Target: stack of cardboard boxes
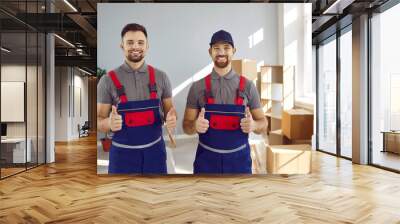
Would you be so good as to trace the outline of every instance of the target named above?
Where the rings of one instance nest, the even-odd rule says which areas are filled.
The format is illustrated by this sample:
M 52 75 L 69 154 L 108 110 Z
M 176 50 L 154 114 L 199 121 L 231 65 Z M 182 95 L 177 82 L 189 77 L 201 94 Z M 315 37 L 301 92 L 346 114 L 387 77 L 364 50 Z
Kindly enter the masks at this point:
M 283 111 L 282 116 L 282 132 L 284 136 L 289 139 L 290 143 L 293 144 L 302 143 L 306 143 L 311 144 L 311 138 L 313 134 L 313 113 L 309 111 L 302 109 L 291 109 Z
M 268 146 L 259 147 L 257 144 L 251 144 L 251 152 L 253 163 L 253 173 L 265 173 L 265 169 L 270 174 L 305 174 L 311 171 L 311 149 L 310 145 L 298 143 L 308 143 L 313 132 L 313 113 L 302 110 L 294 110 L 294 67 L 277 65 L 271 66 L 261 66 L 260 72 L 257 72 L 257 66 L 255 60 L 246 59 L 232 60 L 232 67 L 238 74 L 242 74 L 255 83 L 260 94 L 262 106 L 269 125 L 268 136 Z M 284 145 L 293 143 L 298 145 Z
M 285 145 L 270 145 L 267 150 L 267 171 L 271 174 L 307 174 L 311 172 L 311 160 L 312 160 L 310 143 L 313 132 L 313 113 L 303 109 L 291 109 L 282 111 L 282 133 L 285 139 Z

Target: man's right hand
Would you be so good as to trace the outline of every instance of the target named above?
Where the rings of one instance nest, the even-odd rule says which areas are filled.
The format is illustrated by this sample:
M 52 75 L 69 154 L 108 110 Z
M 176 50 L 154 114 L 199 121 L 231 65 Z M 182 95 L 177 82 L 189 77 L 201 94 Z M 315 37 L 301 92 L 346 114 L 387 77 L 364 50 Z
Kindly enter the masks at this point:
M 203 133 L 207 132 L 207 131 L 209 127 L 209 122 L 206 118 L 205 120 L 205 110 L 206 109 L 202 108 L 197 119 L 195 123 L 196 131 L 199 133 Z
M 118 114 L 117 109 L 113 104 L 112 109 L 112 110 L 109 117 L 110 127 L 111 131 L 116 132 L 114 131 L 118 131 L 122 129 L 122 116 Z

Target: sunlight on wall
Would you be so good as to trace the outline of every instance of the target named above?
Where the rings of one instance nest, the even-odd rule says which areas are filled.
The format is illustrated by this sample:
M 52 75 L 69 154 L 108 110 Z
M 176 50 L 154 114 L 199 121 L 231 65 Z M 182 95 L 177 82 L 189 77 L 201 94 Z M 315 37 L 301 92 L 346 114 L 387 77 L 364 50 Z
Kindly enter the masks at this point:
M 265 29 L 261 28 L 254 33 L 248 37 L 249 41 L 249 48 L 253 48 L 254 47 L 262 41 L 263 41 L 264 37 L 264 30 Z
M 298 16 L 297 7 L 295 7 L 286 13 L 285 12 L 284 27 L 285 28 L 297 20 Z
M 295 40 L 291 42 L 291 43 L 284 47 L 285 63 L 285 64 L 292 65 L 297 65 L 298 45 L 297 40 Z
M 211 63 L 209 64 L 199 71 L 197 72 L 192 76 L 188 79 L 183 82 L 173 89 L 172 93 L 173 97 L 177 95 L 179 93 L 184 89 L 190 85 L 194 82 L 198 80 L 199 80 L 207 75 L 211 72 L 213 67 L 213 63 Z

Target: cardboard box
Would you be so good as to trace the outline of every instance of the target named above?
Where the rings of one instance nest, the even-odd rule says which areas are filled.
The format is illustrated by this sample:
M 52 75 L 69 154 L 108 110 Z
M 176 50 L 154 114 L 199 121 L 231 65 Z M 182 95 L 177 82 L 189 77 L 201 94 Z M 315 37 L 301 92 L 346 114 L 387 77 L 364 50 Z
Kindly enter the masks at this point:
M 312 158 L 311 153 L 311 149 L 309 145 L 277 145 L 273 146 L 267 146 L 267 174 L 307 174 L 311 172 L 311 164 Z
M 311 147 L 312 143 L 312 140 L 310 139 L 303 140 L 299 140 L 293 139 L 294 140 L 290 140 L 290 144 L 296 145 L 297 144 L 303 144 L 310 145 Z
M 274 117 L 271 111 L 270 117 L 271 115 L 271 123 L 269 124 L 271 127 L 271 131 L 276 131 L 278 132 L 279 130 L 280 135 L 282 135 L 283 136 L 281 128 L 282 128 L 281 123 L 281 118 L 279 117 Z
M 283 135 L 281 129 L 277 130 L 273 130 L 269 132 L 268 140 L 268 144 L 271 145 L 283 145 L 290 144 L 290 140 Z
M 386 133 L 385 136 L 386 137 L 385 142 L 386 146 L 385 151 L 395 153 L 400 154 L 400 133 Z
M 257 79 L 257 65 L 255 60 L 245 59 L 235 59 L 237 60 L 232 60 L 232 67 L 239 75 L 243 75 L 252 81 Z
M 292 140 L 300 140 L 311 139 L 311 138 L 313 134 L 313 113 L 305 110 L 303 109 L 290 109 L 292 110 L 283 111 L 282 116 L 282 131 L 284 135 L 288 138 Z
M 257 91 L 260 97 L 261 95 L 261 72 L 257 72 L 256 85 Z

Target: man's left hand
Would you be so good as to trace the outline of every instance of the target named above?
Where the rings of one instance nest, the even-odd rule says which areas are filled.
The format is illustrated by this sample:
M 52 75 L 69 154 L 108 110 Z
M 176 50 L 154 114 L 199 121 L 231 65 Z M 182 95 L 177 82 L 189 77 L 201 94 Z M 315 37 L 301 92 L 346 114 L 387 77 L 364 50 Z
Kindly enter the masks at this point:
M 176 111 L 174 107 L 172 107 L 167 114 L 166 121 L 166 126 L 169 132 L 172 133 L 173 133 L 173 131 L 176 127 L 176 119 L 177 121 Z
M 241 121 L 240 125 L 243 132 L 245 133 L 249 133 L 255 130 L 255 126 L 256 124 L 252 117 L 249 107 L 246 107 L 245 114 L 245 118 L 242 118 Z

